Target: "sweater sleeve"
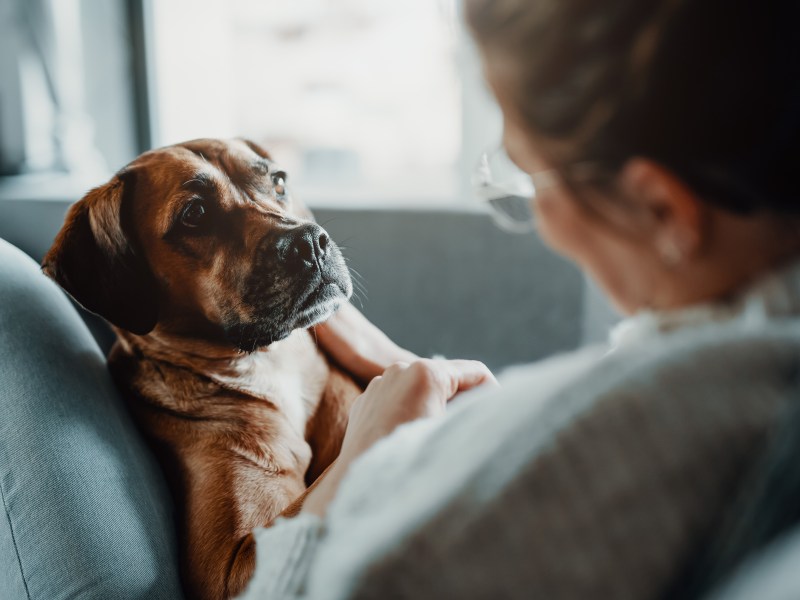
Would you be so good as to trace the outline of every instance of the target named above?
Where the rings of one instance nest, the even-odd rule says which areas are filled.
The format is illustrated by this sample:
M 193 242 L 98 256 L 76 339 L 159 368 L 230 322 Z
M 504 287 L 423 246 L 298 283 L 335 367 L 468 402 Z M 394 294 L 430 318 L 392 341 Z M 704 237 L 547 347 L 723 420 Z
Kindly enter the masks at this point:
M 440 425 L 407 425 L 366 453 L 345 478 L 324 522 L 300 516 L 298 521 L 282 521 L 258 534 L 258 572 L 249 598 L 323 598 L 338 599 L 526 598 L 554 600 L 581 598 L 636 599 L 658 597 L 680 572 L 717 519 L 788 389 L 783 373 L 795 374 L 795 347 L 759 345 L 744 339 L 699 348 L 678 346 L 669 356 L 639 351 L 615 358 L 574 376 L 567 387 L 545 385 L 554 368 L 519 376 L 489 397 L 467 401 Z
M 274 599 L 287 600 L 299 596 L 303 590 L 303 582 L 323 528 L 323 520 L 315 515 L 301 514 L 292 518 L 278 518 L 270 528 L 259 528 L 253 531 L 257 545 L 256 569 L 255 574 L 244 594 L 240 596 L 240 600 L 269 600 Z
M 623 375 L 604 382 L 602 370 L 552 398 L 543 409 L 525 414 L 521 407 L 506 419 L 498 409 L 475 412 L 453 429 L 443 428 L 411 465 L 406 477 L 395 481 L 391 498 L 346 510 L 343 502 L 333 511 L 308 581 L 308 596 L 358 599 L 409 598 L 539 598 L 551 600 L 582 598 L 640 599 L 659 596 L 680 573 L 716 521 L 786 392 L 786 382 L 769 378 L 770 364 L 786 364 L 790 356 L 765 351 L 754 360 L 749 347 L 714 348 L 714 357 L 695 354 L 655 367 L 636 356 L 626 356 Z M 494 442 L 488 452 L 477 452 L 490 430 Z M 526 392 L 521 386 L 504 391 L 524 399 Z M 692 362 L 699 358 L 706 367 L 700 373 Z M 445 450 L 458 448 L 459 456 Z

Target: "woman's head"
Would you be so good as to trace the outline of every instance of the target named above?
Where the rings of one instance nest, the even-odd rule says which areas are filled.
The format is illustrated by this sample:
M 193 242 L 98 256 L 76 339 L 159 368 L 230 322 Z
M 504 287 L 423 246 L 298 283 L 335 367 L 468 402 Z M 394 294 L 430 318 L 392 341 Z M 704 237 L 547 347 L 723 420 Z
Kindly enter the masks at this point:
M 794 221 L 800 214 L 800 200 L 794 189 L 795 164 L 800 164 L 800 45 L 794 30 L 800 10 L 792 0 L 574 0 L 467 0 L 467 18 L 484 56 L 486 74 L 505 115 L 505 145 L 516 162 L 527 171 L 555 168 L 564 180 L 558 191 L 543 193 L 536 206 L 544 237 L 593 273 L 623 308 L 631 310 L 647 305 L 674 305 L 718 296 L 737 284 L 735 272 L 724 281 L 697 287 L 694 298 L 679 290 L 660 291 L 661 298 L 646 298 L 645 290 L 621 289 L 637 287 L 619 268 L 645 269 L 637 284 L 651 290 L 679 286 L 692 278 L 691 269 L 668 264 L 663 273 L 645 260 L 647 241 L 657 262 L 678 263 L 702 255 L 705 270 L 716 268 L 724 255 L 741 264 L 732 235 L 767 263 L 786 253 L 772 247 L 778 221 Z M 756 257 L 751 257 L 748 268 L 758 270 Z

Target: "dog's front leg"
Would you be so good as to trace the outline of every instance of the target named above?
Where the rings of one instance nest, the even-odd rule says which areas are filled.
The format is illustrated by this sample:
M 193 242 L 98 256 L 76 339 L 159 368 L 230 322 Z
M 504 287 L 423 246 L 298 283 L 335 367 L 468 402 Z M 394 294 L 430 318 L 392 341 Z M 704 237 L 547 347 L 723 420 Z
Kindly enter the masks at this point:
M 307 492 L 303 476 L 308 460 L 296 458 L 309 453 L 306 444 L 298 439 L 302 447 L 288 443 L 271 445 L 268 454 L 258 459 L 239 448 L 213 452 L 204 449 L 185 457 L 194 464 L 186 472 L 191 474 L 185 481 L 187 488 L 185 520 L 180 527 L 182 531 L 182 574 L 187 597 L 199 600 L 219 600 L 233 598 L 244 590 L 255 569 L 255 544 L 252 534 L 253 529 L 268 526 L 289 507 Z
M 306 439 L 312 450 L 312 459 L 305 476 L 306 483 L 311 486 L 333 462 L 338 457 L 348 422 L 350 409 L 354 401 L 364 391 L 350 376 L 332 365 L 323 396 L 306 428 Z

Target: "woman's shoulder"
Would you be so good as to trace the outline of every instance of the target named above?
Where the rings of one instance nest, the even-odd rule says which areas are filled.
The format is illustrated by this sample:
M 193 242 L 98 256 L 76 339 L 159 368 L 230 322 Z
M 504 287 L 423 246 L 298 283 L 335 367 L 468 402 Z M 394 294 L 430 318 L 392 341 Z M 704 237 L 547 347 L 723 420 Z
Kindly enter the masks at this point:
M 665 391 L 674 388 L 689 393 L 692 387 L 699 387 L 706 391 L 720 390 L 734 387 L 747 388 L 773 383 L 779 385 L 794 382 L 800 356 L 800 319 L 784 319 L 752 326 L 745 321 L 694 327 L 660 335 L 649 343 L 645 341 L 613 350 L 596 366 L 593 375 L 605 379 L 609 388 L 632 385 L 645 389 Z
M 554 357 L 536 364 L 511 368 L 500 379 L 511 393 L 540 388 L 541 382 L 561 382 L 560 392 L 567 393 L 567 388 L 589 387 L 597 394 L 621 387 L 629 389 L 631 385 L 657 390 L 673 384 L 680 384 L 681 389 L 693 383 L 718 386 L 761 385 L 766 382 L 794 380 L 794 374 L 800 366 L 800 319 L 784 319 L 753 327 L 741 322 L 703 326 L 658 335 L 617 348 L 598 345 Z
M 515 368 L 499 379 L 504 386 L 493 398 L 476 396 L 464 410 L 463 420 L 473 420 L 485 426 L 541 433 L 546 438 L 555 438 L 577 427 L 579 421 L 629 436 L 634 421 L 676 436 L 686 434 L 694 425 L 700 430 L 718 429 L 721 435 L 724 427 L 745 430 L 759 429 L 768 423 L 780 405 L 798 392 L 800 365 L 800 320 L 787 320 L 756 328 L 718 325 L 674 332 L 610 351 L 595 347 L 563 355 L 535 365 Z M 685 430 L 673 425 L 679 422 L 687 425 Z
M 614 439 L 627 447 L 642 446 L 642 434 L 657 446 L 666 448 L 680 440 L 723 439 L 740 431 L 760 430 L 798 383 L 796 374 L 800 359 L 800 323 L 789 323 L 753 331 L 720 327 L 673 333 L 643 344 L 609 352 L 602 346 L 594 346 L 556 356 L 529 366 L 515 368 L 500 377 L 501 389 L 484 388 L 469 392 L 454 401 L 445 419 L 418 421 L 401 427 L 364 456 L 357 470 L 365 487 L 363 496 L 372 495 L 380 480 L 390 480 L 393 493 L 398 492 L 398 475 L 413 473 L 414 480 L 426 480 L 439 490 L 457 489 L 475 475 L 475 465 L 492 463 L 497 458 L 507 468 L 511 455 L 526 463 L 554 444 L 571 443 L 592 448 L 592 439 Z

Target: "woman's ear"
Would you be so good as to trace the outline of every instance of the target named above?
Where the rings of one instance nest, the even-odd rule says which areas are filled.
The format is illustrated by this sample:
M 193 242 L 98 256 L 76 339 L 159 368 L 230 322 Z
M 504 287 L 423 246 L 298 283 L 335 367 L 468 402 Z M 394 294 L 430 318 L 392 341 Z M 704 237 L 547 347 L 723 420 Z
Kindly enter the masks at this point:
M 697 254 L 702 248 L 705 242 L 707 214 L 708 210 L 697 194 L 682 180 L 667 168 L 650 159 L 635 157 L 626 162 L 619 175 L 619 184 L 626 198 L 642 216 L 654 249 L 665 265 L 672 267 Z

